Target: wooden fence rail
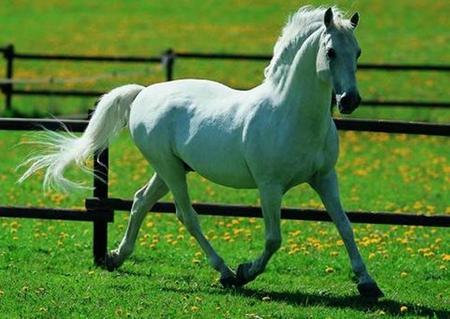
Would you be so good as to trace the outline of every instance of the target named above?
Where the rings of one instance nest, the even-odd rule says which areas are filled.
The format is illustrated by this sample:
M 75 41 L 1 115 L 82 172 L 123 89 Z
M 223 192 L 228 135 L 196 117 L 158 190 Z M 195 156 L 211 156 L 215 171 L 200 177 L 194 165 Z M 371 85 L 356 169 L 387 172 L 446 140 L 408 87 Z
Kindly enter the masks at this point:
M 413 214 L 384 212 L 352 211 L 345 211 L 351 222 L 356 223 L 376 224 L 399 225 L 431 226 L 436 227 L 450 227 L 450 215 L 426 215 L 417 213 Z M 262 218 L 261 208 L 256 206 L 229 205 L 206 203 L 194 203 L 193 206 L 197 213 L 201 215 L 252 218 Z M 281 218 L 288 220 L 321 221 L 331 222 L 331 219 L 325 210 L 313 209 L 285 208 L 281 208 Z M 132 204 L 132 200 L 127 200 L 112 198 L 88 198 L 85 202 L 85 206 L 87 210 L 107 209 L 117 211 L 130 211 Z M 150 212 L 169 213 L 176 213 L 176 208 L 174 203 L 166 202 L 158 202 L 150 210 Z
M 5 96 L 5 103 L 6 109 L 12 109 L 12 96 L 17 95 L 63 96 L 86 97 L 97 97 L 105 92 L 89 90 L 45 90 L 17 89 L 13 80 L 15 60 L 62 61 L 94 62 L 120 63 L 142 63 L 163 64 L 165 71 L 165 80 L 169 81 L 174 79 L 175 61 L 186 59 L 249 61 L 262 61 L 267 62 L 271 60 L 271 55 L 245 54 L 213 53 L 177 52 L 171 49 L 166 50 L 159 56 L 104 56 L 49 54 L 27 53 L 18 53 L 13 45 L 9 45 L 0 49 L 6 62 L 6 79 L 12 82 L 0 84 L 0 87 Z M 362 71 L 405 72 L 413 71 L 426 72 L 450 72 L 450 65 L 419 65 L 397 64 L 382 64 L 364 63 L 358 65 L 358 69 Z M 406 100 L 397 101 L 395 100 L 376 100 L 364 99 L 362 105 L 376 106 L 415 107 L 450 108 L 450 102 L 444 101 L 428 101 Z
M 94 170 L 101 178 L 94 177 L 93 183 L 94 187 L 93 198 L 86 198 L 85 203 L 86 210 L 75 210 L 62 208 L 6 206 L 0 206 L 0 217 L 19 218 L 52 219 L 93 222 L 93 254 L 95 263 L 102 264 L 107 248 L 107 241 L 108 223 L 114 222 L 114 211 L 130 211 L 132 201 L 108 197 L 108 186 L 109 150 L 104 151 L 95 155 Z M 338 129 L 375 132 L 417 134 L 445 136 L 450 136 L 450 125 L 438 124 L 365 120 L 351 120 L 335 119 Z M 433 215 L 374 212 L 355 212 L 347 212 L 351 222 L 358 223 L 408 225 L 415 225 L 439 227 L 450 227 L 450 215 Z M 83 132 L 89 122 L 85 120 L 26 119 L 8 118 L 0 118 L 0 130 L 17 131 L 42 130 L 57 130 L 68 129 L 74 132 Z M 261 211 L 259 207 L 251 206 L 227 205 L 197 203 L 193 206 L 199 214 L 221 216 L 261 217 Z M 282 219 L 288 219 L 318 221 L 331 221 L 328 215 L 324 210 L 289 208 L 282 208 Z M 175 213 L 174 203 L 158 203 L 150 210 L 154 212 Z
M 335 118 L 334 120 L 336 125 L 339 130 L 362 131 L 384 133 L 420 134 L 422 135 L 445 136 L 450 136 L 450 124 L 444 124 L 417 122 L 359 119 L 343 119 Z M 30 131 L 47 129 L 50 130 L 62 130 L 66 128 L 74 132 L 83 132 L 89 122 L 88 120 L 76 120 L 36 119 L 14 118 L 0 118 L 0 130 Z

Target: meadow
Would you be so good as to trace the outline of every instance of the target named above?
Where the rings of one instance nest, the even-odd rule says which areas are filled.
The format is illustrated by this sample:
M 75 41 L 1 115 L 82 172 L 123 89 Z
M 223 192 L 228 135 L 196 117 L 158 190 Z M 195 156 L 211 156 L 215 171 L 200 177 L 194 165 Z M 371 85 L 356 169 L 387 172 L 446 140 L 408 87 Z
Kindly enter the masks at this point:
M 343 244 L 331 223 L 283 221 L 283 244 L 264 274 L 244 288 L 224 290 L 197 245 L 173 215 L 151 214 L 144 221 L 135 253 L 119 271 L 109 273 L 93 265 L 91 254 L 92 228 L 91 224 L 57 221 L 0 219 L 0 318 L 109 318 L 114 317 L 153 318 L 307 318 L 450 317 L 450 251 L 449 230 L 444 228 L 362 225 L 354 225 L 357 242 L 371 272 L 387 296 L 377 302 L 359 299 Z M 19 51 L 80 54 L 155 55 L 170 47 L 183 51 L 269 54 L 287 16 L 303 4 L 296 1 L 266 1 L 256 4 L 252 1 L 178 1 L 175 5 L 158 1 L 112 2 L 107 5 L 98 1 L 12 1 L 2 5 L 0 46 L 13 42 Z M 337 166 L 345 209 L 438 214 L 450 214 L 450 163 L 448 138 L 347 132 L 341 132 L 341 156 Z M 434 1 L 432 5 L 423 1 L 354 1 L 334 1 L 349 12 L 358 10 L 362 17 L 356 34 L 363 50 L 361 62 L 420 63 L 447 64 L 445 44 L 449 41 L 446 1 Z M 22 132 L 0 132 L 0 147 L 4 152 L 0 169 L 0 204 L 82 208 L 88 190 L 66 195 L 42 191 L 40 175 L 21 185 L 14 183 L 23 170 L 15 171 L 16 166 L 32 149 L 19 143 L 30 138 Z M 104 90 L 129 82 L 151 83 L 163 79 L 162 67 L 156 66 L 142 72 L 140 65 L 42 63 L 18 62 L 16 78 L 71 77 L 135 70 L 137 75 L 86 83 L 64 84 L 61 88 L 85 88 Z M 214 245 L 232 267 L 257 255 L 263 247 L 263 223 L 257 219 L 200 217 L 203 229 Z M 414 97 L 418 99 L 448 100 L 448 75 L 360 72 L 358 76 L 362 97 Z M 130 199 L 136 190 L 147 181 L 152 172 L 125 132 L 111 147 L 110 196 Z M 180 61 L 174 77 L 207 77 L 239 87 L 252 87 L 262 80 L 265 63 Z M 233 190 L 212 184 L 194 174 L 189 174 L 192 199 L 199 202 L 258 204 L 258 193 L 251 190 Z M 23 112 L 61 113 L 85 111 L 93 105 L 95 99 L 76 99 L 16 97 L 13 104 Z M 441 110 L 374 108 L 361 108 L 351 117 L 360 117 L 449 122 L 450 112 Z M 318 198 L 307 186 L 298 186 L 285 196 L 283 206 L 322 208 Z M 117 212 L 115 222 L 109 226 L 109 245 L 112 249 L 121 238 L 128 219 L 128 213 Z M 89 183 L 90 177 L 73 169 L 68 176 Z M 60 90 L 57 83 L 49 85 Z M 319 1 L 308 1 L 318 6 Z

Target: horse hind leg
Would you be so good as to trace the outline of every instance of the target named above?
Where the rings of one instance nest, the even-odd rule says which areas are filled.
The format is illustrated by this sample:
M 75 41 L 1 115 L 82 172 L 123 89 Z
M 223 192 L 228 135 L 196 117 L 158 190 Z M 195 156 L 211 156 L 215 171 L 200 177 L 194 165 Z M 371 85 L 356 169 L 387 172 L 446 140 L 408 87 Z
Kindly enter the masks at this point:
M 202 232 L 196 211 L 192 207 L 190 198 L 188 193 L 186 179 L 186 171 L 181 162 L 180 165 L 174 165 L 169 169 L 165 170 L 166 173 L 163 177 L 174 197 L 176 208 L 177 217 L 183 224 L 187 230 L 196 240 L 199 244 L 209 260 L 211 267 L 221 274 L 220 280 L 223 286 L 229 286 L 234 285 L 235 281 L 235 274 L 225 263 L 223 259 L 215 250 Z
M 163 180 L 155 173 L 148 184 L 136 192 L 134 199 L 128 224 L 125 234 L 118 248 L 108 253 L 105 258 L 105 268 L 110 271 L 112 271 L 120 267 L 124 262 L 132 253 L 134 249 L 136 239 L 144 218 L 152 206 L 162 197 L 168 193 L 169 189 Z

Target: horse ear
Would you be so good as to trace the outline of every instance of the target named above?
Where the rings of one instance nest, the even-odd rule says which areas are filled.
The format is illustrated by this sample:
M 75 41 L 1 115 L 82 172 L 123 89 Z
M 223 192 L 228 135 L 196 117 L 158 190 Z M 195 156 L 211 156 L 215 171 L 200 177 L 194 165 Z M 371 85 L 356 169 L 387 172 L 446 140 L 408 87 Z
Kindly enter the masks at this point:
M 354 30 L 357 27 L 360 17 L 358 12 L 355 12 L 351 18 L 350 21 L 353 28 Z
M 328 28 L 329 28 L 333 22 L 333 14 L 332 9 L 331 7 L 327 9 L 324 16 L 324 23 L 327 29 Z

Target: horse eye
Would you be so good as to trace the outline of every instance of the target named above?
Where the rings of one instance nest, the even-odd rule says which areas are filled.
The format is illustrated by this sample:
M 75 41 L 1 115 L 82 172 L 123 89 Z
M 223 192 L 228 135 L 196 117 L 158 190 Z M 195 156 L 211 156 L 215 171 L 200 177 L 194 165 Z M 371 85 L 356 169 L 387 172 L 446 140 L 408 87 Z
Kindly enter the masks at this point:
M 334 49 L 330 48 L 329 48 L 326 53 L 328 58 L 331 59 L 335 58 L 336 56 L 336 51 Z

